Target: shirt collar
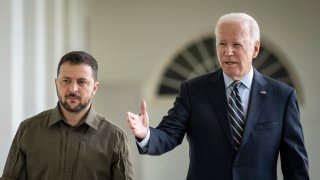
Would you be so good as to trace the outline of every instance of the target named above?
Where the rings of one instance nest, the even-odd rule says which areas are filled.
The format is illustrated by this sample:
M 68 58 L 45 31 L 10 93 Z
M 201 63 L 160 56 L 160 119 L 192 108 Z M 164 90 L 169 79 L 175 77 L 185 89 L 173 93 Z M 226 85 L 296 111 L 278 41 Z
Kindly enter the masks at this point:
M 250 71 L 242 77 L 242 79 L 240 80 L 242 84 L 244 84 L 248 89 L 252 89 L 251 88 L 253 77 L 254 72 L 252 66 L 250 70 Z M 226 89 L 235 81 L 223 72 L 223 76 L 225 84 L 225 87 Z
M 95 129 L 99 128 L 98 127 L 98 119 L 96 117 L 96 113 L 92 106 L 91 106 L 88 112 L 81 120 L 79 125 L 83 124 L 84 123 Z M 49 118 L 49 123 L 48 125 L 49 127 L 56 123 L 60 121 L 64 121 L 64 118 L 60 110 L 59 103 L 58 103 L 56 107 L 53 109 L 51 114 Z

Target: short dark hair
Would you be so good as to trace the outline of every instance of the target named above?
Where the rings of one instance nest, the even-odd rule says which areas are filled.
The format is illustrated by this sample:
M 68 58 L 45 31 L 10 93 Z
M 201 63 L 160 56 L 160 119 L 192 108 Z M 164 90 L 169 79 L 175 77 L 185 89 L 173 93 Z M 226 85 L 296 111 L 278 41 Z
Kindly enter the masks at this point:
M 83 51 L 71 51 L 63 56 L 60 60 L 57 70 L 57 77 L 59 74 L 61 65 L 65 63 L 66 62 L 68 62 L 72 64 L 84 64 L 88 65 L 92 68 L 93 76 L 93 77 L 95 81 L 97 80 L 98 68 L 98 64 L 94 57 L 87 53 Z

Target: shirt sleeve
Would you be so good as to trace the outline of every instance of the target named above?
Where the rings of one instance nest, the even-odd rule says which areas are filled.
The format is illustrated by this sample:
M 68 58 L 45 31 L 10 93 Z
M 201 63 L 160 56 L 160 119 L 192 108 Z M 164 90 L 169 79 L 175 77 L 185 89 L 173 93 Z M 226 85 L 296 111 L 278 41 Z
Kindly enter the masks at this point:
M 148 145 L 150 137 L 150 131 L 149 128 L 146 136 L 143 140 L 139 142 L 140 141 L 136 141 L 136 142 L 140 147 L 141 148 L 143 149 L 144 148 Z
M 27 179 L 26 174 L 26 164 L 25 155 L 21 149 L 21 138 L 23 133 L 23 129 L 24 129 L 22 124 L 21 123 L 16 134 L 13 140 L 7 159 L 1 180 L 16 180 L 14 179 L 21 180 L 25 180 Z
M 126 135 L 125 135 L 123 131 L 119 136 L 118 138 L 119 138 L 117 142 L 118 146 L 118 153 L 115 158 L 115 163 L 113 163 L 112 168 L 112 180 L 133 180 L 134 178 L 134 176 L 132 164 L 130 155 L 128 143 Z

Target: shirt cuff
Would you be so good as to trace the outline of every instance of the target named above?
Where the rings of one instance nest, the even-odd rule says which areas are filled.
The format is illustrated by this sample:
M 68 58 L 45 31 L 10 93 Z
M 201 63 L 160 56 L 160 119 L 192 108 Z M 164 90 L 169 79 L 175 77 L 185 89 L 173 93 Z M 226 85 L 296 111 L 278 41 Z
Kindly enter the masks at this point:
M 139 142 L 140 141 L 136 141 L 137 144 L 142 148 L 146 147 L 148 144 L 150 137 L 150 131 L 149 128 L 146 136 L 143 140 Z

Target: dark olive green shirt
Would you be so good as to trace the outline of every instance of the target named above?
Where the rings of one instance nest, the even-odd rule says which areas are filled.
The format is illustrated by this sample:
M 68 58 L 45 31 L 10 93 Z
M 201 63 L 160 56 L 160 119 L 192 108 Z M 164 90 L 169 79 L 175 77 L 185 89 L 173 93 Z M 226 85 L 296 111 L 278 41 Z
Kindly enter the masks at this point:
M 133 172 L 126 135 L 121 129 L 114 124 L 108 121 L 102 116 L 96 113 L 92 108 L 76 127 L 68 125 L 61 114 L 58 106 L 53 109 L 46 111 L 26 120 L 21 123 L 13 141 L 4 170 L 2 180 L 14 179 L 23 180 L 119 180 L 133 180 Z

